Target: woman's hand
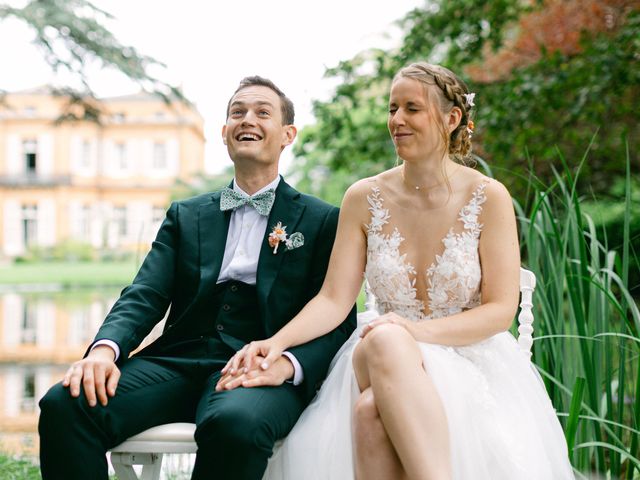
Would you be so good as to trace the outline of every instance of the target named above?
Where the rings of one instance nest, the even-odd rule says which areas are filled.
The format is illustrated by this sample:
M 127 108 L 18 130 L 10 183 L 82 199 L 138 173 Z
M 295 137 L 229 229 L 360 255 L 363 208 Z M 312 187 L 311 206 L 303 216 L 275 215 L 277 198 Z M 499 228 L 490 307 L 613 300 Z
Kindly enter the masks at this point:
M 390 312 L 376 318 L 376 319 L 365 325 L 360 335 L 362 339 L 375 328 L 380 325 L 385 324 L 393 324 L 398 325 L 404 327 L 415 339 L 413 328 L 416 322 L 412 322 L 400 316 L 394 312 Z
M 240 387 L 251 388 L 251 387 L 274 386 L 282 385 L 284 382 L 293 378 L 295 371 L 290 359 L 283 355 L 279 359 L 274 362 L 268 370 L 263 370 L 259 368 L 255 368 L 246 372 L 243 368 L 233 374 L 229 373 L 221 375 L 221 376 L 215 387 L 215 391 L 230 390 Z M 258 363 L 262 362 L 263 357 L 255 357 Z
M 222 375 L 229 373 L 235 375 L 239 368 L 243 368 L 245 373 L 256 367 L 259 361 L 261 370 L 266 370 L 281 357 L 285 347 L 280 345 L 273 337 L 266 340 L 258 341 L 253 341 L 246 345 L 232 357 L 221 371 Z

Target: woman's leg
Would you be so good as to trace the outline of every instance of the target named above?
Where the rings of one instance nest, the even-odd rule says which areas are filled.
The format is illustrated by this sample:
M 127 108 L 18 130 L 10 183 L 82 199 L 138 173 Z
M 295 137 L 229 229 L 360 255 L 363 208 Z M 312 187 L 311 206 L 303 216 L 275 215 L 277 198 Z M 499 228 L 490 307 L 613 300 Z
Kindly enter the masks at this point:
M 451 468 L 448 430 L 445 413 L 439 396 L 430 378 L 423 368 L 421 352 L 414 338 L 400 325 L 386 324 L 377 327 L 367 334 L 354 353 L 354 369 L 361 390 L 371 387 L 382 423 L 409 479 L 433 479 L 442 480 L 451 478 Z
M 355 405 L 354 418 L 354 437 L 356 462 L 356 480 L 392 479 L 400 480 L 406 478 L 402 465 L 383 425 L 376 406 L 372 389 L 368 387 L 362 393 Z

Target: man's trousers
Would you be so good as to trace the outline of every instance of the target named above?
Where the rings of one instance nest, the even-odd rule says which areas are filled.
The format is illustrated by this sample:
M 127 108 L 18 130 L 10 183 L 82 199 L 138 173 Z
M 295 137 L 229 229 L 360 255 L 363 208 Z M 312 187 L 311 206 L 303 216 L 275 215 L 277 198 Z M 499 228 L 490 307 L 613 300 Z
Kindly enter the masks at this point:
M 88 407 L 83 390 L 77 399 L 70 396 L 69 389 L 55 384 L 40 402 L 41 414 L 39 423 L 41 468 L 44 480 L 108 480 L 105 452 L 129 437 L 155 425 L 177 422 L 195 422 L 197 426 L 195 436 L 198 448 L 192 480 L 259 480 L 262 476 L 276 440 L 287 435 L 297 420 L 306 404 L 293 385 L 286 383 L 278 387 L 239 388 L 231 391 L 215 392 L 215 385 L 220 376 L 220 370 L 235 352 L 215 335 L 188 340 L 174 345 L 161 356 L 135 356 L 126 361 L 121 368 L 121 377 L 114 397 L 110 398 L 107 406 Z

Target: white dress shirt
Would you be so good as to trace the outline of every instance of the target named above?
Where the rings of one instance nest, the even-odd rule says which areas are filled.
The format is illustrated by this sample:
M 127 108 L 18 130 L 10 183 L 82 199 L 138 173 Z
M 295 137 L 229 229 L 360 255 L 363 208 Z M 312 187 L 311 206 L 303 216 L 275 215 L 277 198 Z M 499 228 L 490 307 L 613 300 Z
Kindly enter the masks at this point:
M 234 280 L 252 285 L 256 284 L 257 269 L 260 252 L 267 230 L 268 217 L 261 215 L 251 205 L 244 205 L 232 211 L 229 226 L 223 259 L 217 283 Z M 304 378 L 302 367 L 293 354 L 289 352 L 282 352 L 292 363 L 294 370 L 293 385 L 299 385 Z M 101 339 L 94 344 L 92 349 L 100 345 L 107 345 L 113 349 L 117 360 L 120 353 L 118 345 L 113 341 L 106 339 Z M 269 189 L 276 189 L 280 181 L 279 174 L 276 179 L 258 191 L 254 195 L 261 193 Z M 243 195 L 250 196 L 239 187 L 234 178 L 233 189 Z
M 265 238 L 268 220 L 267 216 L 260 215 L 251 205 L 244 205 L 232 211 L 229 226 L 223 259 L 217 283 L 221 283 L 230 280 L 235 280 L 252 285 L 256 285 L 256 277 L 258 261 L 262 244 Z M 276 189 L 280 181 L 279 175 L 276 179 L 258 191 L 254 195 L 259 194 L 269 189 Z M 243 195 L 250 196 L 239 187 L 234 179 L 233 190 Z

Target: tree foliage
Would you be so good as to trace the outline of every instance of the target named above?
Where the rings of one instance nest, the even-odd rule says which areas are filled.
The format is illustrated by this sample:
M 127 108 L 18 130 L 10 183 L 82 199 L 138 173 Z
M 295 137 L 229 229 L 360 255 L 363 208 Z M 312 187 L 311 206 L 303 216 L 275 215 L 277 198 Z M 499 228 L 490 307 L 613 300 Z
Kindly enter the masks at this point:
M 594 132 L 598 132 L 579 187 L 583 191 L 607 192 L 613 177 L 623 177 L 625 168 L 624 138 L 632 145 L 632 171 L 640 165 L 639 158 L 633 147 L 639 145 L 638 108 L 640 87 L 640 2 L 636 0 L 496 0 L 432 0 L 398 20 L 404 34 L 400 47 L 391 51 L 375 50 L 366 51 L 327 70 L 326 75 L 340 81 L 331 100 L 313 103 L 317 124 L 303 129 L 295 149 L 294 173 L 300 177 L 300 186 L 337 204 L 351 180 L 377 173 L 393 165 L 396 160 L 386 127 L 386 106 L 390 81 L 399 68 L 413 61 L 422 60 L 443 64 L 462 76 L 477 94 L 475 151 L 488 161 L 497 177 L 508 185 L 516 196 L 524 196 L 528 169 L 543 183 L 552 182 L 557 149 L 561 150 L 570 163 L 577 165 Z
M 87 74 L 87 67 L 95 62 L 104 67 L 109 67 L 121 72 L 140 86 L 143 90 L 158 95 L 169 103 L 172 98 L 187 101 L 179 89 L 150 74 L 149 69 L 153 67 L 165 67 L 158 60 L 140 53 L 134 47 L 122 44 L 103 24 L 114 18 L 110 14 L 98 8 L 87 0 L 30 0 L 23 8 L 17 8 L 0 2 L 0 19 L 15 18 L 29 26 L 34 33 L 34 44 L 40 49 L 47 64 L 57 73 L 70 73 L 80 83 L 79 88 L 69 85 L 55 90 L 56 94 L 63 95 L 71 100 L 65 116 L 76 117 L 78 109 L 84 118 L 95 121 L 99 119 L 99 108 Z

